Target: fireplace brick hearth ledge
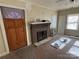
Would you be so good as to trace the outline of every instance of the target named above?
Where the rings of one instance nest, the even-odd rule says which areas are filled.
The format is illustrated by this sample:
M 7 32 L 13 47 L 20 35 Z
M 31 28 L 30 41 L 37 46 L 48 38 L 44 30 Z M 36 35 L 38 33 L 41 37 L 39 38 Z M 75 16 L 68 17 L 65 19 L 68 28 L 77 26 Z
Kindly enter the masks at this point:
M 33 22 L 35 23 L 30 23 L 31 27 L 31 34 L 32 44 L 34 44 L 34 45 L 38 46 L 50 40 L 51 39 L 48 39 L 50 35 L 50 22 Z

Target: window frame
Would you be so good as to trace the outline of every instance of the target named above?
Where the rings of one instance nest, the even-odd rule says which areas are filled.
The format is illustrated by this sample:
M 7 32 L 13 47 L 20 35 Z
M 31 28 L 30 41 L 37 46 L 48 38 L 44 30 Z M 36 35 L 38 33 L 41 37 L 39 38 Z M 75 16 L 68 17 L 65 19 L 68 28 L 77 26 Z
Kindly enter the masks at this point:
M 79 20 L 79 14 L 70 14 L 72 15 L 67 15 L 66 24 L 66 30 L 78 30 L 79 26 L 78 27 L 79 23 L 78 24 Z M 74 22 L 74 24 L 77 23 L 77 29 L 71 29 L 67 28 L 68 24 L 67 21 L 68 23 L 68 17 L 71 16 L 78 16 L 78 22 Z M 72 21 L 71 23 L 73 23 Z

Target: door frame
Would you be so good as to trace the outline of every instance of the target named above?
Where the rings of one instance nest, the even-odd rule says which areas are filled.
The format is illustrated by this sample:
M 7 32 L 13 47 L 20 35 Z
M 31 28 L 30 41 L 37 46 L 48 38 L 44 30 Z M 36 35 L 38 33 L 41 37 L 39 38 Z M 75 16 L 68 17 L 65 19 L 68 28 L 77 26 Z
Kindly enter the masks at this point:
M 3 38 L 5 50 L 6 51 L 2 53 L 1 52 L 0 57 L 5 55 L 9 53 L 10 53 L 8 43 L 5 30 L 3 19 L 1 12 L 1 8 L 0 11 L 0 22 L 1 30 Z M 25 8 L 21 7 L 19 7 L 7 4 L 1 3 L 0 2 L 0 6 L 10 7 L 14 8 L 23 9 L 25 10 Z M 27 34 L 27 33 L 26 32 L 26 34 Z

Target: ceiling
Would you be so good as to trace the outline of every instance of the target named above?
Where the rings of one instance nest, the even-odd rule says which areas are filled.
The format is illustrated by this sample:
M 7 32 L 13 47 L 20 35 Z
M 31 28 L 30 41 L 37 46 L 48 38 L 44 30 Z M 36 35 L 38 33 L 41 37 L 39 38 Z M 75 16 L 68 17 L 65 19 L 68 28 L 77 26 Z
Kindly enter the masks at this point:
M 78 7 L 79 5 L 79 0 L 72 1 L 70 0 L 29 0 L 31 3 L 42 6 L 46 8 L 48 8 L 56 11 L 59 10 L 66 9 L 74 7 Z

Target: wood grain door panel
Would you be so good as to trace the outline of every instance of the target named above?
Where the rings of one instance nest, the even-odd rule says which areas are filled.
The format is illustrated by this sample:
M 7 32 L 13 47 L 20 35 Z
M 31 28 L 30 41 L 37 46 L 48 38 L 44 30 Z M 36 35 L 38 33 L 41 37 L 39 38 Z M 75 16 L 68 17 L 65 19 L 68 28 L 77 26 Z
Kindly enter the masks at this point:
M 26 32 L 25 27 L 25 23 L 23 19 L 18 19 L 20 20 L 15 20 L 15 26 L 16 30 L 17 40 L 18 47 L 21 47 L 26 45 Z
M 11 51 L 16 49 L 17 48 L 16 39 L 16 34 L 15 29 L 11 28 L 13 29 L 6 29 L 7 36 L 9 47 Z
M 8 28 L 14 28 L 15 26 L 14 21 L 12 20 L 4 20 L 5 29 L 6 28 L 10 29 Z
M 26 34 L 23 27 L 18 27 L 20 28 L 16 28 L 17 41 L 16 40 L 18 47 L 20 47 L 26 46 Z
M 25 25 L 25 21 L 21 19 L 19 20 L 15 20 L 15 26 L 16 28 L 20 27 L 24 27 Z

